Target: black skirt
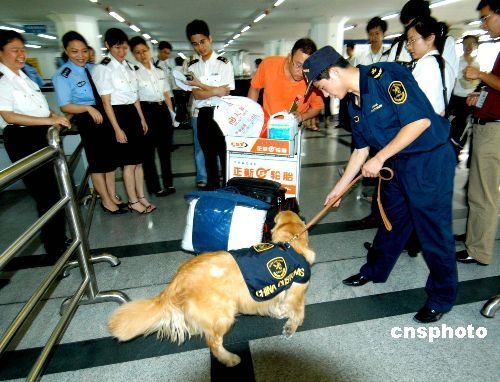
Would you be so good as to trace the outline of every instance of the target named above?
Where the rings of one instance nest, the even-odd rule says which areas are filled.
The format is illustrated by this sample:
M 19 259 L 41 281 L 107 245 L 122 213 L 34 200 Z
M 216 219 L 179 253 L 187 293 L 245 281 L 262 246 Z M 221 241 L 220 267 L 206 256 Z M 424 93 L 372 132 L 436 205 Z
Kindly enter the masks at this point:
M 112 105 L 119 126 L 123 130 L 127 137 L 127 143 L 117 143 L 117 155 L 116 155 L 119 165 L 131 165 L 143 163 L 144 157 L 145 136 L 143 130 L 139 114 L 134 104 L 128 105 Z
M 116 155 L 117 147 L 117 143 L 114 132 L 104 112 L 100 111 L 104 119 L 102 124 L 96 124 L 88 112 L 75 115 L 73 119 L 77 125 L 85 151 L 89 166 L 90 173 L 104 173 L 114 171 L 118 165 Z

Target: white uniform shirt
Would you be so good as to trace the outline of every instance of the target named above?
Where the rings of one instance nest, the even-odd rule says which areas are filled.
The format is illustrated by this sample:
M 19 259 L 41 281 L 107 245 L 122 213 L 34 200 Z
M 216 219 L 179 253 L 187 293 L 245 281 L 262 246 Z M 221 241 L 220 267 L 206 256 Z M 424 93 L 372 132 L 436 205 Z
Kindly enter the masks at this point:
M 428 98 L 434 109 L 437 114 L 441 114 L 445 109 L 445 105 L 443 95 L 443 90 L 442 79 L 438 61 L 431 55 L 437 55 L 439 54 L 437 50 L 432 50 L 427 53 L 417 61 L 416 65 L 412 73 L 420 88 Z M 448 68 L 446 61 L 445 63 L 445 81 L 447 88 L 447 97 L 449 102 L 455 79 L 452 68 Z
M 384 47 L 382 45 L 379 51 L 375 53 L 372 52 L 371 46 L 369 46 L 367 52 L 363 54 L 358 57 L 356 65 L 359 64 L 364 65 L 368 65 L 382 61 L 386 60 L 382 59 L 382 55 L 384 51 Z
M 235 89 L 234 74 L 233 67 L 230 61 L 221 56 L 226 62 L 218 58 L 219 56 L 213 51 L 210 57 L 206 62 L 202 58 L 198 58 L 196 62 L 188 64 L 188 71 L 192 71 L 202 83 L 206 85 L 216 87 L 226 85 L 228 85 L 231 91 Z M 201 100 L 194 99 L 193 102 L 194 108 L 198 109 L 207 106 L 216 106 L 219 101 L 220 97 L 215 96 Z
M 463 74 L 463 70 L 469 65 L 462 55 L 459 60 L 459 69 L 456 83 L 453 92 L 454 95 L 461 97 L 467 97 L 468 94 L 474 91 L 478 84 L 479 84 L 480 80 L 468 80 L 464 78 Z M 480 65 L 476 58 L 473 58 L 471 65 L 479 69 Z
M 456 78 L 458 74 L 459 61 L 456 53 L 455 46 L 455 42 L 454 37 L 448 36 L 445 42 L 442 57 L 446 62 L 446 66 L 452 70 L 453 74 Z M 398 61 L 403 62 L 411 62 L 412 58 L 405 45 L 403 45 L 400 54 Z M 398 44 L 396 44 L 392 47 L 387 60 L 389 62 L 394 62 L 395 60 Z
M 125 60 L 120 64 L 115 58 L 110 55 L 110 56 L 105 58 L 102 62 L 94 67 L 91 73 L 97 90 L 100 96 L 111 94 L 111 105 L 119 105 L 132 104 L 138 100 L 138 87 L 136 73 L 134 66 Z M 109 64 L 104 64 L 106 58 L 110 59 Z
M 37 117 L 49 117 L 51 113 L 47 102 L 38 85 L 34 82 L 20 69 L 18 76 L 6 66 L 0 62 L 0 72 L 3 74 L 0 79 L 0 111 L 10 111 L 19 114 Z M 8 125 L 6 121 L 0 117 L 0 127 L 3 128 Z
M 153 65 L 152 65 L 151 69 L 147 69 L 142 63 L 138 63 L 139 68 L 136 72 L 138 87 L 139 101 L 156 102 L 165 101 L 164 92 L 170 91 L 170 87 L 165 72 L 161 69 Z

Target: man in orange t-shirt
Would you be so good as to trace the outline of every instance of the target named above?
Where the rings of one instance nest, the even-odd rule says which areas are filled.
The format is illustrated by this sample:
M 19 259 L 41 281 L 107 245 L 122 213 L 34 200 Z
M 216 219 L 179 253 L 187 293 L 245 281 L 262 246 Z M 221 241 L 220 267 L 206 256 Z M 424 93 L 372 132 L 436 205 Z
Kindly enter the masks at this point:
M 263 100 L 263 106 L 266 122 L 272 114 L 283 111 L 289 111 L 297 96 L 299 100 L 298 107 L 294 113 L 299 122 L 302 122 L 318 115 L 324 106 L 322 95 L 316 90 L 312 92 L 304 100 L 304 96 L 307 85 L 303 77 L 302 67 L 305 60 L 317 50 L 315 43 L 310 39 L 306 38 L 302 38 L 295 43 L 290 54 L 285 57 L 279 56 L 273 56 L 264 59 L 259 66 L 256 73 L 252 79 L 248 95 L 250 99 L 257 101 L 260 89 L 264 89 Z

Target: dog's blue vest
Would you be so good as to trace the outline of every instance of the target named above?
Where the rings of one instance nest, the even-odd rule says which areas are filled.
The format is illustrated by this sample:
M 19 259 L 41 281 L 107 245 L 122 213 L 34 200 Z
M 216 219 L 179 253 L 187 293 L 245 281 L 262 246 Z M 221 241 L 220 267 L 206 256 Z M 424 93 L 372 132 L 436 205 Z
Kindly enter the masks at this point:
M 229 251 L 237 263 L 242 273 L 252 298 L 257 301 L 265 301 L 273 298 L 283 291 L 291 287 L 293 282 L 304 283 L 309 281 L 311 272 L 309 263 L 292 248 L 288 245 L 281 245 L 273 243 L 262 243 L 251 247 Z

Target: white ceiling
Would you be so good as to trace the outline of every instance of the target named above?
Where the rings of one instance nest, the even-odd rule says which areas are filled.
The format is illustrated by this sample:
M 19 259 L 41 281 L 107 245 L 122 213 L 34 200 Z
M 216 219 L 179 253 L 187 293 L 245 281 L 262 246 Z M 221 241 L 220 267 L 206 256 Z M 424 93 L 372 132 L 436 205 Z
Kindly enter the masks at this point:
M 78 14 L 95 17 L 101 33 L 112 26 L 122 28 L 130 37 L 137 34 L 124 24 L 114 20 L 104 9 L 107 5 L 125 18 L 158 40 L 167 40 L 171 42 L 175 50 L 188 50 L 185 34 L 185 27 L 188 22 L 196 18 L 203 19 L 208 23 L 217 49 L 250 22 L 252 28 L 232 44 L 228 50 L 245 50 L 256 53 L 264 52 L 264 41 L 284 39 L 293 41 L 308 34 L 313 23 L 333 17 L 349 17 L 349 24 L 358 24 L 356 28 L 345 32 L 345 39 L 366 39 L 365 25 L 367 21 L 373 16 L 383 16 L 400 10 L 406 0 L 380 0 L 376 2 L 367 0 L 287 0 L 277 8 L 273 8 L 274 0 L 103 0 L 96 4 L 86 0 L 2 0 L 0 15 L 0 25 L 45 24 L 54 35 L 55 26 L 48 16 L 52 14 Z M 479 0 L 457 0 L 456 3 L 432 9 L 433 16 L 448 23 L 458 34 L 468 27 L 465 22 L 477 18 L 476 6 Z M 389 26 L 388 34 L 397 33 L 403 30 L 398 19 L 388 20 Z M 57 41 L 50 41 L 26 34 L 27 40 L 57 47 Z M 257 24 L 252 24 L 254 18 L 266 9 L 270 10 L 270 14 Z

